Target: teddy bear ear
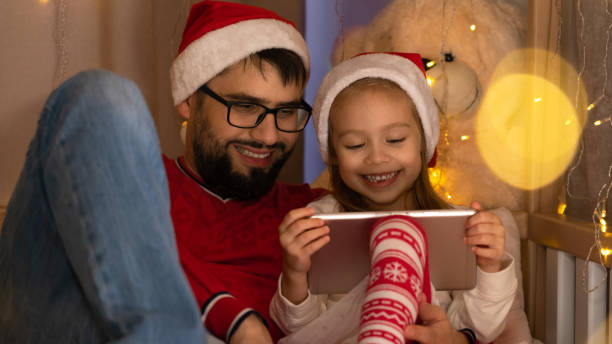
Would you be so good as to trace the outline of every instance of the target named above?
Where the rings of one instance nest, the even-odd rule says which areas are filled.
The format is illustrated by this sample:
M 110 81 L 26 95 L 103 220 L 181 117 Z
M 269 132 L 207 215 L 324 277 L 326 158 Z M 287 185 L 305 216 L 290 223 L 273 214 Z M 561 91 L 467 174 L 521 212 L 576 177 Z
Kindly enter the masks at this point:
M 364 40 L 367 27 L 365 26 L 356 26 L 340 34 L 336 39 L 332 49 L 331 60 L 332 67 L 343 61 L 348 59 L 362 52 L 364 48 Z

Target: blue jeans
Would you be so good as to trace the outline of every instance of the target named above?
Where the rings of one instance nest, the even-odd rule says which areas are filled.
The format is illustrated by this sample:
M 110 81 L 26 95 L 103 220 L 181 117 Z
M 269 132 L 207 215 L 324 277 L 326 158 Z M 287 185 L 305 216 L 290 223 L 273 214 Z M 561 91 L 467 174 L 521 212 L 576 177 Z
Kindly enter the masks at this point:
M 154 123 L 138 89 L 133 83 L 105 71 L 86 71 L 68 80 L 51 94 L 42 112 L 37 131 L 27 153 L 25 165 L 8 206 L 0 238 L 0 343 L 94 343 L 111 341 L 121 343 L 204 343 L 204 335 L 197 304 L 179 263 L 170 211 L 168 186 Z

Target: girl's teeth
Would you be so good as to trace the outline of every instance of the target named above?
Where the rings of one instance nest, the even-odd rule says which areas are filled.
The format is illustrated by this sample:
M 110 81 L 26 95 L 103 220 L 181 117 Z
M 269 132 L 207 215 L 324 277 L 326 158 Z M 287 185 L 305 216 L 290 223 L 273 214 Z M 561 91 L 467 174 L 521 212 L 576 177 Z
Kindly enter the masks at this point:
M 394 177 L 397 173 L 398 172 L 394 172 L 390 173 L 382 175 L 376 175 L 374 176 L 370 175 L 366 175 L 365 178 L 370 182 L 375 183 L 385 181 Z
M 268 157 L 271 154 L 269 153 L 255 153 L 238 146 L 236 146 L 236 149 L 242 154 L 251 157 L 259 159 L 263 159 Z

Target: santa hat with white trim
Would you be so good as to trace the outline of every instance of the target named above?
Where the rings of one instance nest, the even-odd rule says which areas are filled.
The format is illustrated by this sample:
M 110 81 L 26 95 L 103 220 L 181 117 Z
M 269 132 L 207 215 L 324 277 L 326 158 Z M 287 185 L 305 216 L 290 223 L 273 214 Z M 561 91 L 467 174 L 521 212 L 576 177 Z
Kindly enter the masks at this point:
M 228 67 L 259 51 L 276 48 L 281 48 L 289 50 L 295 53 L 301 58 L 308 74 L 309 68 L 309 57 L 305 41 L 292 22 L 271 11 L 262 8 L 235 3 L 206 0 L 193 5 L 189 14 L 178 53 L 171 66 L 170 73 L 172 94 L 175 106 L 179 104 L 190 96 L 202 85 L 207 82 Z
M 328 162 L 328 154 L 329 112 L 334 100 L 341 91 L 356 81 L 365 78 L 380 78 L 389 80 L 395 83 L 405 91 L 414 103 L 422 124 L 426 146 L 426 159 L 431 163 L 435 163 L 435 149 L 439 136 L 439 126 L 438 111 L 431 91 L 426 79 L 425 70 L 420 55 L 409 53 L 366 53 L 358 55 L 335 66 L 325 77 L 318 90 L 313 107 L 313 118 L 320 151 L 323 161 Z

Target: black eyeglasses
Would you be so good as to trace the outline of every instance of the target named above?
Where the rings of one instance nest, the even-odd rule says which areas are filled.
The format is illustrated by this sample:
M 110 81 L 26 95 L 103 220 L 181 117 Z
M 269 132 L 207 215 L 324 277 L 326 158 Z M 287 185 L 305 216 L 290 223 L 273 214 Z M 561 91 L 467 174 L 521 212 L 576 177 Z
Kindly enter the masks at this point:
M 281 131 L 293 133 L 302 131 L 305 127 L 311 115 L 312 110 L 311 106 L 302 100 L 302 104 L 293 106 L 284 106 L 272 109 L 260 104 L 237 101 L 228 101 L 223 98 L 211 90 L 204 84 L 198 90 L 207 94 L 227 107 L 227 120 L 229 124 L 235 127 L 247 129 L 257 127 L 265 118 L 270 113 L 274 116 L 276 128 Z

